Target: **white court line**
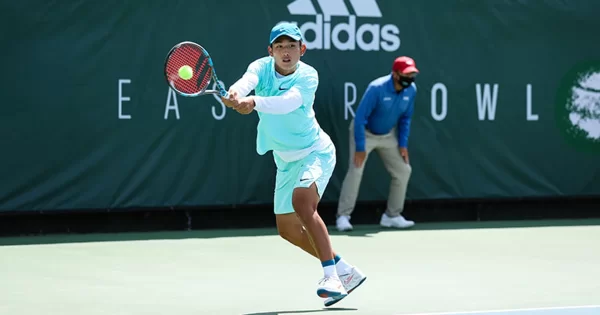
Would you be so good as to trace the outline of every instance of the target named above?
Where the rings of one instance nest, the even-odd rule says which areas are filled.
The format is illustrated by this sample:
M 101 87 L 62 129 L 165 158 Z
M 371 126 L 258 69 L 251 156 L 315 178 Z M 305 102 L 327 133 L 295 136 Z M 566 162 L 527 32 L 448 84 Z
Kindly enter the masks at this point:
M 542 311 L 563 310 L 590 309 L 598 308 L 600 313 L 600 305 L 588 305 L 586 306 L 557 307 L 535 308 L 509 309 L 499 310 L 474 311 L 456 312 L 448 312 L 428 313 L 424 313 L 406 314 L 409 315 L 457 315 L 480 314 L 493 314 L 502 313 L 521 312 Z

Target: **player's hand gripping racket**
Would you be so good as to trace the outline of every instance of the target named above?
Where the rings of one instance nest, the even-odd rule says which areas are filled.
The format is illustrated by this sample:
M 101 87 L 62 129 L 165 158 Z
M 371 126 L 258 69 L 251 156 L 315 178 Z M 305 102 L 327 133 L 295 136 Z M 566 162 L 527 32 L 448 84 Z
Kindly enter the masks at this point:
M 217 94 L 227 99 L 230 96 L 219 81 L 216 74 L 211 57 L 203 47 L 193 42 L 185 41 L 174 46 L 168 53 L 165 61 L 164 70 L 165 77 L 168 84 L 174 91 L 183 96 L 192 97 L 208 94 Z M 207 90 L 212 78 L 216 82 L 217 90 Z

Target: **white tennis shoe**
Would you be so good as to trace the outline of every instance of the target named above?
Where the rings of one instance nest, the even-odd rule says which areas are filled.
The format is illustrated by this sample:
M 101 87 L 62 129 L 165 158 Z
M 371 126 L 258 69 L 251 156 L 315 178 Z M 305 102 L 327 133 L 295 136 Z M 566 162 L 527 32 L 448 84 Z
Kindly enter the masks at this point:
M 345 289 L 341 281 L 338 277 L 325 277 L 320 280 L 318 284 L 317 295 L 323 298 L 339 297 L 343 297 L 348 294 Z
M 365 281 L 367 277 L 356 267 L 352 267 L 347 274 L 339 275 L 342 284 L 343 284 L 344 288 L 348 293 L 345 295 L 340 295 L 331 297 L 327 297 L 324 302 L 324 305 L 327 307 L 335 304 L 340 301 L 344 298 Z
M 380 224 L 382 227 L 404 229 L 412 227 L 416 224 L 415 223 L 414 221 L 407 220 L 401 215 L 400 215 L 396 217 L 390 217 L 385 213 L 381 216 Z

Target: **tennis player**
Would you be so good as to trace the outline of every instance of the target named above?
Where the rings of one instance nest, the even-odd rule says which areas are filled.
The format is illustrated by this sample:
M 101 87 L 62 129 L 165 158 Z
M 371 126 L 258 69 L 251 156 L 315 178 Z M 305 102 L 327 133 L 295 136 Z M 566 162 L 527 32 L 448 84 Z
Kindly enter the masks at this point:
M 322 130 L 315 117 L 313 105 L 319 82 L 318 72 L 311 66 L 299 60 L 306 50 L 301 31 L 294 23 L 280 23 L 272 28 L 270 35 L 270 42 L 267 48 L 269 55 L 253 61 L 239 80 L 229 88 L 230 98 L 222 100 L 226 106 L 233 108 L 241 114 L 249 114 L 254 111 L 258 112 L 259 120 L 257 131 L 256 149 L 258 154 L 263 155 L 272 150 L 277 169 L 274 197 L 274 210 L 278 230 L 281 237 L 320 260 L 325 276 L 318 282 L 317 295 L 324 298 L 326 306 L 333 305 L 362 283 L 367 278 L 359 269 L 348 263 L 333 251 L 327 228 L 317 211 L 317 207 L 331 177 L 336 164 L 336 153 L 334 144 L 328 135 Z M 247 96 L 254 89 L 255 95 Z

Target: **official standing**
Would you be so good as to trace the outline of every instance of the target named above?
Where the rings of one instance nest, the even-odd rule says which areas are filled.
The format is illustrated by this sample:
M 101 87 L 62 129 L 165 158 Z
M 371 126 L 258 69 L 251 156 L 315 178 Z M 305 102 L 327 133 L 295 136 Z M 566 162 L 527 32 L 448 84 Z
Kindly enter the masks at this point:
M 373 150 L 377 152 L 391 177 L 387 208 L 380 221 L 380 226 L 395 228 L 408 228 L 413 226 L 415 222 L 407 220 L 402 216 L 407 188 L 411 172 L 411 167 L 409 162 L 408 141 L 417 88 L 414 82 L 416 76 L 419 72 L 413 59 L 402 55 L 394 60 L 391 73 L 373 80 L 368 86 L 363 96 L 349 129 L 350 164 L 341 189 L 341 194 L 338 206 L 336 225 L 339 231 L 349 231 L 353 228 L 350 222 L 350 218 L 355 206 L 364 169 L 368 156 Z

